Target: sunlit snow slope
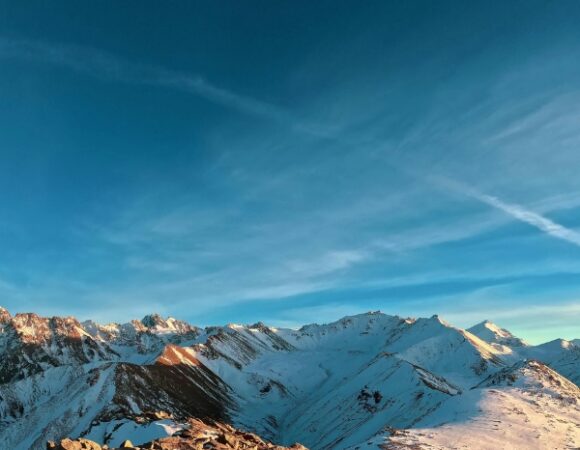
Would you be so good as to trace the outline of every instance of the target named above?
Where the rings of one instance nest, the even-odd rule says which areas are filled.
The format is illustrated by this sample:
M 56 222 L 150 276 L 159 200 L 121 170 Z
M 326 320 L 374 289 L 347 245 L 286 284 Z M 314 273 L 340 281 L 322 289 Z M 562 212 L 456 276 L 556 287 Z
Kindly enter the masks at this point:
M 43 318 L 33 314 L 12 315 L 0 308 L 0 448 L 41 449 L 47 440 L 83 436 L 112 446 L 129 437 L 135 444 L 180 431 L 190 417 L 224 421 L 282 444 L 301 443 L 313 449 L 396 448 L 468 448 L 472 449 L 571 448 L 580 446 L 579 406 L 580 398 L 579 382 L 580 352 L 578 341 L 556 341 L 533 347 L 487 320 L 467 331 L 456 328 L 436 316 L 426 319 L 405 319 L 376 312 L 347 317 L 327 325 L 307 325 L 298 330 L 272 328 L 262 324 L 199 328 L 180 321 L 153 315 L 125 324 L 100 325 L 91 321 L 80 323 L 73 318 Z

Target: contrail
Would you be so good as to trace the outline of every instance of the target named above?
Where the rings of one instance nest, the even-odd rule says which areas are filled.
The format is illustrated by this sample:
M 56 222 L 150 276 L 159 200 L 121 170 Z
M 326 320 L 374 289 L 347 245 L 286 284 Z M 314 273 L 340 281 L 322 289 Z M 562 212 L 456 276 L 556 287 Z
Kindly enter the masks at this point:
M 520 221 L 529 224 L 551 236 L 571 243 L 580 246 L 580 233 L 566 227 L 540 214 L 530 210 L 520 205 L 506 202 L 496 197 L 478 191 L 455 180 L 444 177 L 431 176 L 426 179 L 436 185 L 445 187 L 445 188 L 477 200 L 503 212 Z
M 522 222 L 527 223 L 535 227 L 553 237 L 567 241 L 580 247 L 580 233 L 565 227 L 555 222 L 550 219 L 535 212 L 529 210 L 519 205 L 505 202 L 496 197 L 472 191 L 468 191 L 468 195 L 508 214 L 514 218 Z
M 49 43 L 36 40 L 18 39 L 0 37 L 0 59 L 17 59 L 54 64 L 104 80 L 128 83 L 138 83 L 169 88 L 188 93 L 243 113 L 260 117 L 273 121 L 300 132 L 322 138 L 337 139 L 336 133 L 329 129 L 306 123 L 300 121 L 286 111 L 274 105 L 218 87 L 198 75 L 193 75 L 160 67 L 135 63 L 106 52 L 89 47 Z M 541 215 L 516 204 L 507 203 L 496 197 L 477 192 L 452 180 L 440 180 L 443 184 L 504 212 L 516 219 L 529 224 L 552 236 L 580 246 L 580 233 L 565 227 Z

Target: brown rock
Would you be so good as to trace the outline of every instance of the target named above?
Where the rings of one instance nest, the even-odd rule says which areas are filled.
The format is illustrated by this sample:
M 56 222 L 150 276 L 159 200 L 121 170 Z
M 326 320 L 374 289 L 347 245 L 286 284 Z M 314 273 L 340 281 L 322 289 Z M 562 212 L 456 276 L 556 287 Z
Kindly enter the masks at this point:
M 60 443 L 60 449 L 63 450 L 82 450 L 82 447 L 80 442 L 78 441 L 74 441 L 68 438 L 64 438 Z
M 97 443 L 88 439 L 80 438 L 79 440 L 83 446 L 82 448 L 88 450 L 102 450 L 102 447 Z
M 66 450 L 102 450 L 102 447 L 97 443 L 88 439 L 80 438 L 76 440 L 72 440 L 68 438 L 61 440 L 60 445 L 56 445 L 54 442 L 50 442 L 47 445 L 47 449 Z M 55 445 L 51 446 L 48 445 Z
M 217 441 L 222 444 L 228 445 L 230 447 L 228 448 L 237 449 L 239 445 L 238 439 L 232 434 L 226 432 L 217 437 Z
M 279 446 L 265 441 L 255 434 L 237 430 L 228 424 L 213 422 L 208 424 L 196 419 L 190 419 L 189 428 L 176 435 L 159 439 L 136 447 L 127 439 L 119 448 L 159 450 L 309 450 L 300 444 L 295 444 L 290 447 Z M 81 438 L 76 440 L 64 439 L 58 444 L 51 442 L 47 443 L 47 450 L 107 450 L 107 446 L 101 447 L 98 443 Z

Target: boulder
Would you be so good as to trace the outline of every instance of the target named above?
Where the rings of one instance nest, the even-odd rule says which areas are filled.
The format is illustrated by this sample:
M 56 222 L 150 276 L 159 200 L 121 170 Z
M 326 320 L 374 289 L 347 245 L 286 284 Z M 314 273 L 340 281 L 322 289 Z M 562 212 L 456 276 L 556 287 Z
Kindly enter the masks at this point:
M 102 447 L 97 443 L 88 439 L 80 438 L 76 440 L 72 440 L 68 438 L 66 438 L 61 441 L 59 445 L 55 445 L 54 447 L 46 447 L 49 448 L 59 450 L 102 450 Z

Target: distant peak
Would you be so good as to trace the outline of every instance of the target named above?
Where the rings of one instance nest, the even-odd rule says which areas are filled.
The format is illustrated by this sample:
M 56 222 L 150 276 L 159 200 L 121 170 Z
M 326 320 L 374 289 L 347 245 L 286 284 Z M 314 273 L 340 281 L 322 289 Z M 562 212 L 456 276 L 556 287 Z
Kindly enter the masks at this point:
M 552 347 L 557 347 L 566 349 L 570 347 L 571 345 L 575 345 L 572 342 L 561 338 L 558 338 L 540 345 L 539 347 L 545 348 Z
M 269 328 L 264 322 L 260 321 L 257 322 L 249 326 L 249 328 L 253 329 L 264 330 L 269 329 Z
M 8 310 L 3 307 L 0 306 L 0 322 L 2 322 L 9 321 L 12 317 Z
M 438 314 L 433 314 L 428 320 L 427 318 L 428 321 L 436 323 L 442 325 L 446 327 L 450 327 L 451 325 L 440 317 Z
M 527 344 L 521 339 L 515 336 L 509 331 L 488 320 L 485 320 L 466 330 L 488 343 L 495 343 L 514 347 L 526 346 Z
M 484 328 L 491 329 L 495 328 L 499 328 L 495 323 L 487 319 L 478 323 L 470 328 L 471 329 Z
M 493 322 L 487 319 L 483 321 L 478 323 L 470 328 L 468 329 L 471 330 L 481 330 L 486 329 L 496 333 L 506 334 L 504 333 L 512 334 L 507 331 L 508 330 L 503 329 Z
M 147 315 L 141 320 L 141 323 L 145 326 L 149 328 L 154 327 L 160 325 L 164 325 L 165 321 L 162 316 L 156 313 L 151 314 Z

